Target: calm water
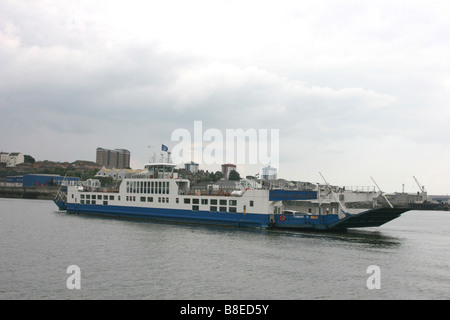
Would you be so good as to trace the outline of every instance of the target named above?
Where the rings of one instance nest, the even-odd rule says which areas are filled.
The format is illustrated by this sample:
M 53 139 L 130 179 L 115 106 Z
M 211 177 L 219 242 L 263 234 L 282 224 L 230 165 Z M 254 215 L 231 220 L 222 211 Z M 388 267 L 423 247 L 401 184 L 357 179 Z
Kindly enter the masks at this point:
M 0 299 L 283 299 L 450 299 L 450 212 L 426 211 L 412 211 L 380 228 L 354 230 L 343 233 L 326 233 L 233 229 L 131 221 L 72 215 L 58 212 L 52 201 L 0 199 Z M 70 275 L 66 272 L 69 265 L 78 265 L 81 271 L 81 290 L 68 290 L 66 283 Z M 369 275 L 366 271 L 369 265 L 378 265 L 381 272 L 381 289 L 369 290 L 366 285 Z

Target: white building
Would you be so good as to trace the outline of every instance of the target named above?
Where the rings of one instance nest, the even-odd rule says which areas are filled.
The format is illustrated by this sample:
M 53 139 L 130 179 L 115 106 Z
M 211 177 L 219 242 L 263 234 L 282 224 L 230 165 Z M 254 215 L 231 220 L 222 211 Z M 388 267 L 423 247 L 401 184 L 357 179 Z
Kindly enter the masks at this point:
M 14 167 L 17 165 L 25 162 L 25 159 L 23 154 L 19 152 L 7 153 L 1 152 L 0 155 L 0 162 L 6 163 L 6 166 L 9 167 Z

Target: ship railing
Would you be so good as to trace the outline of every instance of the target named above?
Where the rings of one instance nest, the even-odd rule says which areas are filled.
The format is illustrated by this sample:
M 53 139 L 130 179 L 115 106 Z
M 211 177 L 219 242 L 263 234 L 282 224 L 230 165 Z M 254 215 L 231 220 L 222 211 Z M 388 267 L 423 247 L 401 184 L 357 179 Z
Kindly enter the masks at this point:
M 340 187 L 340 191 L 348 191 L 357 192 L 376 193 L 376 190 L 375 186 L 345 186 L 341 188 Z
M 183 192 L 184 191 L 179 191 L 180 195 L 188 195 L 193 196 L 191 195 L 204 196 L 232 196 L 233 191 L 236 191 L 234 190 L 215 190 L 211 191 L 205 190 L 190 190 Z
M 251 190 L 250 188 L 242 189 L 225 189 L 213 190 L 197 189 L 194 188 L 190 189 L 185 189 L 179 190 L 178 194 L 181 195 L 214 196 L 237 196 L 239 197 L 243 195 L 247 190 Z M 261 190 L 263 189 L 259 189 L 257 190 Z
M 84 186 L 78 190 L 81 192 L 87 192 L 106 193 L 119 193 L 119 188 L 117 187 L 106 188 L 100 187 L 101 188 L 95 187 Z

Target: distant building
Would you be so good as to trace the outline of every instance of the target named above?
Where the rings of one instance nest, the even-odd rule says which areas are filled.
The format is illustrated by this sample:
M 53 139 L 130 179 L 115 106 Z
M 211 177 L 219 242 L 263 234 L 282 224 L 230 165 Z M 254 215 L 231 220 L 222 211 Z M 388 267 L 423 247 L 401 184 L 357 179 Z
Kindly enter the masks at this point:
M 25 162 L 25 159 L 23 154 L 19 152 L 8 153 L 2 152 L 0 154 L 0 162 L 5 163 L 6 165 L 6 167 L 14 167 Z
M 11 176 L 6 178 L 6 186 L 21 186 L 25 187 L 46 186 L 72 185 L 77 185 L 79 178 L 77 177 L 63 177 L 59 175 L 45 174 L 28 174 L 30 175 L 16 176 Z
M 236 170 L 236 165 L 232 164 L 222 164 L 222 173 L 224 178 L 227 179 L 229 178 L 229 175 L 232 170 Z
M 115 168 L 121 169 L 130 167 L 130 152 L 125 149 L 118 149 L 112 150 L 101 148 L 100 147 L 96 149 L 96 163 L 106 167 Z
M 199 164 L 191 161 L 191 162 L 185 164 L 185 170 L 189 172 L 194 174 L 198 172 L 199 168 Z
M 262 171 L 262 179 L 265 180 L 276 180 L 277 178 L 277 169 L 270 166 L 270 165 L 268 166 L 263 168 Z

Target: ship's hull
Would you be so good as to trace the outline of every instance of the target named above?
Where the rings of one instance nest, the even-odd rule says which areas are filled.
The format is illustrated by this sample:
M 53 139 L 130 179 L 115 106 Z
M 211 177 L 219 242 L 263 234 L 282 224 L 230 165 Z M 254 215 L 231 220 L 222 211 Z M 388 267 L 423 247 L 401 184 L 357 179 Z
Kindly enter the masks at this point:
M 339 218 L 339 216 L 334 214 L 330 215 L 276 215 L 275 227 L 282 229 L 307 229 L 330 230 L 344 230 L 350 228 L 355 228 L 378 227 L 390 221 L 399 217 L 403 213 L 411 209 L 405 208 L 372 208 L 357 214 L 348 214 L 343 218 Z
M 221 212 L 197 211 L 177 209 L 153 208 L 126 206 L 73 204 L 69 203 L 65 205 L 59 204 L 59 208 L 70 213 L 113 217 L 120 218 L 152 220 L 157 221 L 176 222 L 209 225 L 220 225 L 224 226 L 257 228 L 311 230 L 343 230 L 351 228 L 377 227 L 390 221 L 398 217 L 410 209 L 404 208 L 377 208 L 368 210 L 355 215 L 347 214 L 345 218 L 341 218 L 336 214 L 321 215 L 277 214 L 231 213 Z
M 269 226 L 268 215 L 260 214 L 216 212 L 184 210 L 180 209 L 154 208 L 123 206 L 112 206 L 73 204 L 67 204 L 67 212 L 72 213 L 114 217 L 120 218 L 137 219 L 172 222 L 190 223 L 208 225 L 218 225 L 240 227 L 264 228 Z

